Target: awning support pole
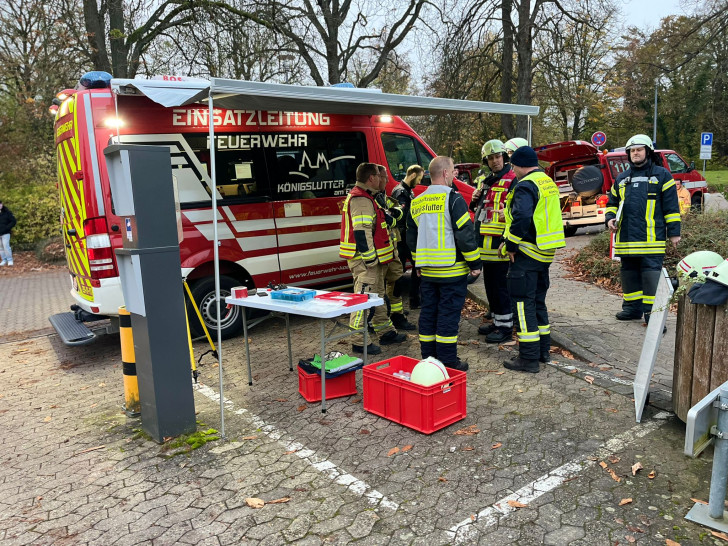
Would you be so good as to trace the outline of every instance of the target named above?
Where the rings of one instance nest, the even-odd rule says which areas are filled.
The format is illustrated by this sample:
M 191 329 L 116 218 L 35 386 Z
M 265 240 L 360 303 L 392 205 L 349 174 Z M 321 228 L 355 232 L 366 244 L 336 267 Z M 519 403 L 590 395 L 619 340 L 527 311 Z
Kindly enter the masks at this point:
M 220 396 L 219 401 L 220 407 L 221 437 L 225 440 L 224 400 L 223 379 L 223 369 L 221 327 L 220 275 L 219 270 L 218 228 L 217 217 L 216 163 L 215 156 L 214 125 L 214 111 L 212 85 L 209 92 L 208 106 L 209 112 L 208 116 L 209 128 L 210 154 L 210 170 L 212 185 L 211 191 L 212 201 L 213 235 L 213 246 L 214 265 L 216 310 L 217 316 L 217 342 L 219 385 Z

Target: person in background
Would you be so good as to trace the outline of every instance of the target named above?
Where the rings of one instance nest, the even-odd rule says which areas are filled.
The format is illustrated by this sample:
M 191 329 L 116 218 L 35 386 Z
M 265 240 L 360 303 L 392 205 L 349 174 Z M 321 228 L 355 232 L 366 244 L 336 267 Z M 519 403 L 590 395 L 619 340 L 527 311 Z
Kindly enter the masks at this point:
M 12 250 L 10 243 L 11 231 L 16 224 L 16 219 L 10 209 L 4 206 L 2 200 L 0 200 L 0 266 L 14 266 Z
M 400 232 L 398 226 L 405 222 L 405 216 L 402 208 L 396 200 L 387 196 L 386 189 L 388 178 L 386 167 L 378 164 L 380 183 L 378 192 L 375 197 L 376 204 L 384 210 L 388 230 L 394 249 L 393 259 L 387 265 L 384 275 L 384 283 L 390 307 L 390 319 L 394 327 L 398 330 L 415 330 L 416 326 L 408 321 L 404 313 L 402 294 L 404 280 L 403 276 L 404 270 L 398 251 L 400 241 Z
M 356 173 L 356 183 L 343 202 L 340 243 L 340 257 L 345 258 L 354 278 L 354 293 L 365 293 L 384 294 L 384 275 L 388 263 L 393 259 L 394 251 L 386 225 L 385 213 L 375 202 L 375 195 L 379 192 L 380 180 L 378 165 L 371 163 L 363 163 L 358 166 Z M 379 334 L 379 342 L 384 345 L 405 342 L 406 335 L 397 333 L 387 315 L 385 304 L 374 308 L 373 323 L 375 332 Z M 366 326 L 366 312 L 360 311 L 350 314 L 350 329 L 360 329 Z M 354 352 L 362 353 L 364 349 L 363 336 L 357 333 L 353 336 L 352 347 Z M 381 347 L 370 342 L 367 347 L 367 353 L 373 355 L 381 353 Z
M 461 371 L 468 370 L 468 363 L 460 360 L 457 354 L 457 344 L 460 318 L 465 301 L 468 277 L 480 274 L 481 260 L 468 207 L 462 195 L 452 189 L 454 165 L 451 157 L 437 156 L 429 163 L 431 185 L 411 203 L 410 216 L 407 221 L 407 243 L 413 251 L 416 266 L 421 276 L 422 305 L 419 320 L 419 336 L 422 358 L 435 357 L 447 367 Z
M 689 212 L 691 208 L 691 195 L 689 191 L 683 186 L 681 180 L 675 178 L 675 183 L 677 190 L 678 197 L 680 210 L 680 215 L 683 216 Z
M 515 152 L 515 150 L 522 146 L 528 146 L 528 142 L 525 138 L 516 137 L 505 142 L 504 146 L 509 157 Z
M 400 234 L 400 239 L 397 245 L 398 254 L 403 265 L 404 266 L 408 260 L 412 265 L 412 271 L 410 282 L 409 305 L 410 309 L 416 309 L 420 307 L 420 277 L 416 274 L 411 250 L 406 241 L 406 225 L 409 215 L 411 202 L 414 198 L 414 188 L 422 181 L 425 172 L 424 168 L 419 165 L 412 165 L 407 170 L 405 178 L 392 190 L 391 197 L 397 201 L 402 209 L 404 216 L 404 222 L 398 223 Z
M 605 219 L 608 228 L 615 233 L 615 255 L 621 257 L 621 277 L 623 296 L 622 310 L 615 315 L 617 320 L 624 321 L 644 318 L 648 323 L 662 267 L 667 239 L 675 246 L 679 243 L 681 226 L 680 208 L 674 179 L 668 170 L 660 166 L 650 137 L 643 134 L 636 134 L 627 141 L 626 146 L 630 168 L 619 175 L 609 193 Z
M 566 246 L 561 213 L 559 189 L 551 178 L 540 168 L 536 153 L 530 146 L 520 146 L 511 157 L 511 164 L 517 179 L 507 197 L 505 214 L 506 224 L 501 251 L 505 250 L 511 262 L 508 274 L 508 289 L 511 299 L 519 343 L 519 356 L 512 360 L 504 362 L 504 367 L 510 370 L 533 373 L 539 372 L 539 361 L 546 363 L 550 360 L 550 327 L 546 301 L 547 292 L 550 285 L 549 270 L 557 249 Z
M 502 343 L 512 340 L 513 318 L 510 298 L 507 288 L 507 276 L 510 260 L 499 252 L 505 225 L 504 206 L 512 182 L 515 177 L 503 144 L 500 140 L 494 139 L 485 143 L 481 150 L 483 163 L 487 164 L 490 174 L 486 177 L 478 177 L 478 188 L 473 194 L 470 207 L 475 213 L 475 228 L 480 247 L 480 254 L 483 265 L 483 278 L 490 311 L 494 323 L 481 325 L 478 330 L 479 334 L 486 335 L 486 343 Z

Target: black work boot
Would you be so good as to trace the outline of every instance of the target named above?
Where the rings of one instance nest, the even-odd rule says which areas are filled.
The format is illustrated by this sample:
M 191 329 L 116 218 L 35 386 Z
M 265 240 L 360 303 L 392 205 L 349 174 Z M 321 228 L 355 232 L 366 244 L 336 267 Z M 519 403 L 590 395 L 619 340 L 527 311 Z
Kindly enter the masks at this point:
M 518 357 L 513 360 L 503 362 L 504 367 L 510 370 L 531 373 L 537 373 L 540 371 L 539 364 L 538 360 L 528 360 Z
M 467 362 L 463 361 L 458 358 L 457 362 L 451 364 L 445 363 L 444 362 L 445 367 L 456 370 L 464 372 L 468 370 L 469 366 Z
M 420 308 L 421 304 L 420 299 L 418 298 L 410 298 L 409 303 L 410 310 L 411 309 L 416 309 Z
M 488 343 L 501 343 L 508 342 L 512 340 L 512 328 L 496 328 L 490 333 L 486 336 L 485 341 Z
M 397 330 L 406 330 L 410 331 L 412 330 L 416 330 L 416 326 L 408 321 L 405 315 L 401 313 L 392 313 L 390 317 L 392 323 Z
M 615 318 L 620 321 L 638 320 L 642 318 L 642 313 L 636 312 L 632 312 L 625 310 L 623 310 L 615 314 Z
M 397 344 L 406 341 L 407 337 L 406 334 L 399 333 L 395 330 L 390 330 L 392 331 L 387 332 L 380 336 L 379 342 L 383 345 Z
M 478 334 L 485 335 L 487 335 L 496 330 L 498 328 L 492 323 L 488 324 L 481 324 L 478 329 Z
M 381 347 L 373 343 L 369 343 L 367 347 L 367 351 L 368 355 L 376 355 L 381 353 L 382 351 Z M 352 347 L 353 352 L 358 353 L 363 353 L 363 345 L 359 345 L 353 344 Z
M 544 363 L 550 363 L 551 361 L 550 354 L 548 353 L 544 354 L 542 354 L 539 358 L 539 362 Z

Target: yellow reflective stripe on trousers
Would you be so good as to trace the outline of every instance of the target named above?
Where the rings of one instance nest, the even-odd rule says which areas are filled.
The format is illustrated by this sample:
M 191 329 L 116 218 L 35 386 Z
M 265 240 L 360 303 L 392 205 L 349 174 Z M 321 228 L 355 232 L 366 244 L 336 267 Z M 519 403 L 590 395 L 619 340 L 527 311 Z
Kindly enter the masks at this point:
M 643 292 L 642 291 L 638 291 L 636 292 L 628 293 L 624 293 L 622 298 L 626 301 L 634 301 L 641 300 L 643 296 Z
M 433 335 L 427 335 L 419 333 L 419 341 L 422 342 L 434 342 L 437 336 Z
M 393 327 L 392 321 L 388 319 L 386 322 L 378 323 L 372 323 L 372 326 L 375 332 L 379 332 L 389 327 Z
M 457 343 L 458 337 L 457 335 L 453 336 L 444 336 L 436 335 L 435 338 L 437 343 Z
M 655 296 L 653 295 L 651 296 L 643 295 L 642 300 L 643 303 L 646 304 L 654 304 Z
M 436 278 L 442 278 L 459 277 L 468 274 L 470 270 L 465 262 L 457 262 L 455 265 L 446 267 L 422 267 L 421 272 L 422 276 Z
M 540 335 L 538 331 L 534 332 L 524 332 L 522 331 L 517 333 L 517 336 L 520 343 L 540 342 Z

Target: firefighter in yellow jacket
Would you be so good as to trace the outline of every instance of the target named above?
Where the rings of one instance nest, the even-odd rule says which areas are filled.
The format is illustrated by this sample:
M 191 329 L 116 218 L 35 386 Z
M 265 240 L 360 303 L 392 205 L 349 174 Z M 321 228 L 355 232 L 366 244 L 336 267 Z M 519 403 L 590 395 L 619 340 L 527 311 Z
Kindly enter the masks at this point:
M 374 293 L 381 296 L 384 292 L 384 278 L 387 265 L 394 257 L 394 248 L 388 232 L 386 217 L 383 210 L 375 202 L 375 195 L 379 192 L 380 180 L 378 165 L 371 163 L 361 163 L 357 169 L 355 186 L 346 197 L 342 209 L 342 216 L 340 246 L 340 256 L 346 259 L 353 276 L 355 293 Z M 403 334 L 398 334 L 387 315 L 386 307 L 382 305 L 374 308 L 372 322 L 375 332 L 379 334 L 379 342 L 384 345 L 403 342 L 407 337 Z M 350 315 L 350 328 L 357 329 L 367 326 L 365 310 Z M 363 352 L 363 335 L 356 334 L 353 341 L 353 352 Z M 381 354 L 381 348 L 371 342 L 367 348 L 368 354 Z
M 462 196 L 453 187 L 454 166 L 451 157 L 437 156 L 429 164 L 431 184 L 426 191 L 412 201 L 407 226 L 407 242 L 411 249 L 417 270 L 421 277 L 421 290 L 422 302 L 419 320 L 419 336 L 422 358 L 434 356 L 446 366 L 461 371 L 468 371 L 468 363 L 459 359 L 457 355 L 457 346 L 459 323 L 467 292 L 468 277 L 480 275 L 481 264 L 480 254 L 467 204 Z
M 503 364 L 511 370 L 535 373 L 539 372 L 539 361 L 548 363 L 550 347 L 550 325 L 545 301 L 549 283 L 549 269 L 557 248 L 565 247 L 565 240 L 559 198 L 559 190 L 553 180 L 545 174 L 539 166 L 536 152 L 528 146 L 521 146 L 511 155 L 511 164 L 518 181 L 508 194 L 505 211 L 506 225 L 501 251 L 505 250 L 511 263 L 508 273 L 508 285 L 519 343 L 519 356 Z

